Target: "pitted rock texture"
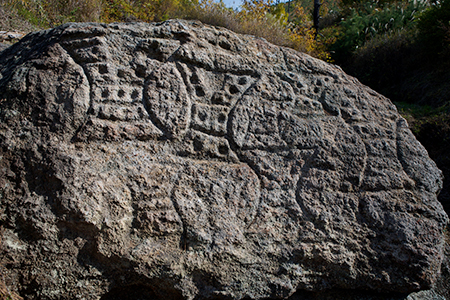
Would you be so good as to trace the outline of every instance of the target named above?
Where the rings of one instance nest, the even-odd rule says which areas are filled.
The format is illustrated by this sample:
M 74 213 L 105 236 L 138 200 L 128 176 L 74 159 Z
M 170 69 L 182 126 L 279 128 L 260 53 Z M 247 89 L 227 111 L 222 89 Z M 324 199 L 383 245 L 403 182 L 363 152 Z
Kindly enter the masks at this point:
M 443 230 L 449 219 L 435 197 L 442 186 L 442 175 L 390 101 L 343 73 L 339 68 L 294 51 L 269 44 L 263 40 L 195 22 L 175 20 L 157 24 L 67 24 L 51 30 L 31 34 L 0 54 L 0 195 L 3 232 L 1 261 L 6 283 L 28 299 L 236 299 L 287 298 L 297 290 L 316 291 L 334 288 L 406 293 L 429 288 L 437 280 L 443 255 Z

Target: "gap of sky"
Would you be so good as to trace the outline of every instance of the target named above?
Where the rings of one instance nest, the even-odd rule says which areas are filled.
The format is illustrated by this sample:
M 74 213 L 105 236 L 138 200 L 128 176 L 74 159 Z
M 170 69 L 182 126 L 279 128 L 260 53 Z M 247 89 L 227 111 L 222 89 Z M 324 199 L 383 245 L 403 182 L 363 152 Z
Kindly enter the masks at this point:
M 244 1 L 240 0 L 222 0 L 226 7 L 230 7 L 235 9 L 239 7 L 242 3 Z M 220 1 L 215 0 L 218 2 Z

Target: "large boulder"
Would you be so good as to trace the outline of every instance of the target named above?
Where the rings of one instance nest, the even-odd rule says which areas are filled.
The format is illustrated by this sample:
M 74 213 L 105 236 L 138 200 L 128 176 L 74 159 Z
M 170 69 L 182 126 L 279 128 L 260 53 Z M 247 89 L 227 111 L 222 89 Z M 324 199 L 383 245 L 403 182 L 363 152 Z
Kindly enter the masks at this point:
M 54 29 L 31 34 L 0 54 L 0 187 L 2 234 L 1 265 L 6 285 L 28 299 L 236 299 L 287 298 L 296 291 L 355 290 L 408 293 L 430 288 L 439 275 L 444 245 L 443 230 L 449 220 L 437 199 L 443 176 L 391 102 L 332 65 L 289 49 L 268 44 L 265 40 L 194 22 L 174 20 L 156 24 L 67 24 Z

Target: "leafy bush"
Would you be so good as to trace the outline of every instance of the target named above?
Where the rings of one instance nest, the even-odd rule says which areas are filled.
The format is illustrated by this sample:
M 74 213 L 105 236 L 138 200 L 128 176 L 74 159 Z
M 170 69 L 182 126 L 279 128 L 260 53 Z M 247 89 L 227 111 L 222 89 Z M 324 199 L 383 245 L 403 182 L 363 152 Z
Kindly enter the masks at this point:
M 333 46 L 336 52 L 335 58 L 345 71 L 354 76 L 366 84 L 395 101 L 405 101 L 411 103 L 419 103 L 423 105 L 440 106 L 448 101 L 450 73 L 449 71 L 450 63 L 450 0 L 445 0 L 432 4 L 407 2 L 403 12 L 404 17 L 403 22 L 393 22 L 393 27 L 386 26 L 379 31 L 376 26 L 371 30 L 367 29 L 366 23 L 359 21 L 349 25 L 351 19 L 345 19 L 341 24 L 341 33 L 347 36 L 340 36 L 338 42 Z M 368 17 L 392 15 L 392 10 L 387 9 L 400 4 L 394 3 L 385 3 L 383 12 L 376 13 Z M 352 30 L 356 30 L 355 37 L 348 33 Z M 353 12 L 362 10 L 352 7 Z M 354 43 L 349 46 L 344 44 L 344 42 Z M 360 15 L 358 20 L 365 20 Z M 411 9 L 417 7 L 417 12 Z M 357 31 L 358 24 L 362 24 Z M 360 31 L 366 26 L 364 32 Z M 411 14 L 414 18 L 408 18 Z M 379 18 L 380 24 L 383 18 Z
M 316 37 L 314 28 L 313 27 L 312 14 L 306 13 L 304 7 L 298 2 L 290 16 L 291 21 L 290 34 L 290 38 L 293 44 L 292 48 L 311 55 L 326 61 L 331 62 L 333 61 L 328 50 L 329 46 L 333 44 L 336 40 L 336 29 L 332 26 L 321 29 L 320 34 Z M 323 5 L 321 8 L 325 15 L 328 10 L 327 6 Z
M 417 34 L 415 30 L 410 30 L 404 29 L 388 34 L 379 35 L 372 38 L 354 52 L 351 57 L 343 66 L 345 71 L 357 77 L 361 82 L 386 95 L 395 101 L 407 101 L 409 91 L 405 91 L 399 87 L 408 77 L 412 76 L 418 67 L 421 60 L 420 52 L 416 44 Z
M 383 35 L 388 35 L 402 30 L 415 28 L 415 24 L 418 13 L 424 10 L 427 4 L 425 0 L 410 0 L 406 2 L 380 2 L 376 0 L 371 0 L 351 7 L 347 7 L 348 16 L 343 17 L 339 25 L 340 31 L 338 38 L 332 49 L 335 53 L 336 60 L 341 62 L 348 58 L 356 50 L 361 47 L 368 41 L 375 37 Z
M 429 53 L 430 57 L 442 56 L 449 56 L 450 48 L 450 0 L 442 0 L 442 1 L 433 3 L 430 7 L 421 14 L 419 19 L 418 26 L 420 33 L 420 37 L 424 46 Z

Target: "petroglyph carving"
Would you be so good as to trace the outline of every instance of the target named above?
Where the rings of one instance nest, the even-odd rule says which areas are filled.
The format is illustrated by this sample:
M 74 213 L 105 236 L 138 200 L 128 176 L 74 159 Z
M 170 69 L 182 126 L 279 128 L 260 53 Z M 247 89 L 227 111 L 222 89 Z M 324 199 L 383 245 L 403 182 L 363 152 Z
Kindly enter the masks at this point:
M 116 289 L 135 287 L 158 297 L 194 299 L 286 298 L 297 290 L 315 290 L 343 288 L 409 292 L 429 287 L 435 280 L 442 257 L 442 231 L 448 220 L 436 198 L 442 183 L 442 176 L 421 145 L 417 142 L 391 102 L 345 74 L 338 68 L 289 49 L 277 47 L 262 40 L 194 22 L 174 20 L 156 24 L 70 24 L 30 35 L 1 54 L 0 62 L 0 106 L 0 180 L 1 210 L 8 239 L 2 252 L 2 265 L 8 266 L 8 280 L 15 280 L 24 297 L 31 299 L 72 299 L 74 295 L 88 299 L 108 299 Z M 26 288 L 34 279 L 38 295 Z

